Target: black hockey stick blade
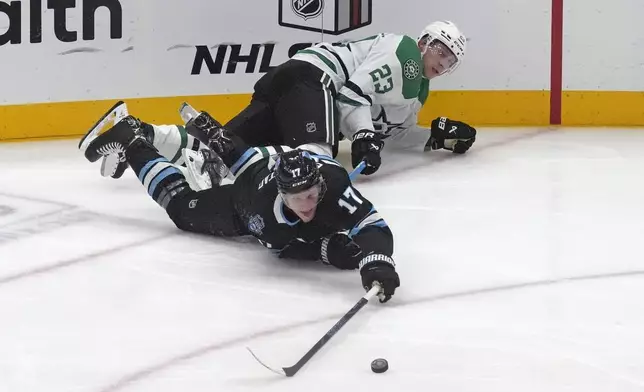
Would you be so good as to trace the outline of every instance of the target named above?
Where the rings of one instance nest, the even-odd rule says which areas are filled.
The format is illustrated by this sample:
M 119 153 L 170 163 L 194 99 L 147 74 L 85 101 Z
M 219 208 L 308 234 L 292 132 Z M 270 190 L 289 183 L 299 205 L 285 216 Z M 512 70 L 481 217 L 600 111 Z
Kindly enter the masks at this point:
M 378 285 L 374 285 L 345 315 L 341 317 L 331 329 L 293 366 L 288 367 L 284 367 L 280 370 L 277 370 L 267 365 L 256 356 L 251 349 L 247 347 L 247 349 L 256 360 L 263 366 L 274 373 L 288 377 L 294 376 L 319 350 L 360 310 L 368 303 L 370 299 L 381 291 L 381 287 Z

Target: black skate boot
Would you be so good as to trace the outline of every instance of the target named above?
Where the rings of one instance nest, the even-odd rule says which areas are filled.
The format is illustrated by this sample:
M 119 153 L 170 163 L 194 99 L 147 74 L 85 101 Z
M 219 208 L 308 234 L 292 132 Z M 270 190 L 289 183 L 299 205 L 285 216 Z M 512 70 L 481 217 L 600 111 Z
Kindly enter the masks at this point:
M 118 153 L 112 154 L 103 157 L 101 168 L 101 175 L 105 177 L 110 177 L 117 179 L 121 177 L 129 166 L 126 160 L 124 153 Z M 154 128 L 149 124 L 141 122 L 141 125 L 137 133 L 144 137 L 149 144 L 153 144 L 154 136 Z
M 112 127 L 95 138 L 90 142 L 85 150 L 84 156 L 91 162 L 95 162 L 102 157 L 117 156 L 119 164 L 122 162 L 127 165 L 125 158 L 125 151 L 135 140 L 139 139 L 147 143 L 146 138 L 142 135 L 141 128 L 142 123 L 137 119 L 129 115 L 122 119 Z
M 117 149 L 114 149 L 114 153 L 103 155 L 95 156 L 95 152 L 93 153 L 87 151 L 89 145 L 100 136 L 110 130 L 115 127 L 117 123 L 129 115 L 126 104 L 122 101 L 118 101 L 97 121 L 81 139 L 78 148 L 84 152 L 87 159 L 98 159 L 102 156 L 101 173 L 104 177 L 120 178 L 128 167 L 124 154 Z M 139 121 L 140 124 L 138 133 L 142 134 L 151 145 L 154 137 L 154 130 L 152 126 Z
M 218 154 L 221 157 L 227 157 L 235 148 L 234 136 L 228 131 L 216 120 L 206 112 L 201 112 L 199 115 L 187 122 L 185 128 L 187 133 L 191 135 Z
M 229 131 L 225 128 L 207 112 L 199 112 L 187 103 L 183 103 L 179 111 L 180 115 L 186 124 L 185 131 L 211 150 L 207 152 L 203 148 L 200 152 L 204 160 L 204 164 L 202 167 L 202 174 L 206 169 L 210 174 L 213 170 L 222 178 L 227 176 L 228 170 L 248 147 L 241 138 Z

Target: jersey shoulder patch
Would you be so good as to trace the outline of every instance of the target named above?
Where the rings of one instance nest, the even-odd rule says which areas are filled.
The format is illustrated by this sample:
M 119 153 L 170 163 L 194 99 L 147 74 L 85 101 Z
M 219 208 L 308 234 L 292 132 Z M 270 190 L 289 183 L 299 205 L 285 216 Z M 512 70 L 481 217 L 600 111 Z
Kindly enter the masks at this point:
M 405 99 L 411 99 L 419 97 L 419 92 L 422 79 L 422 66 L 420 50 L 415 40 L 404 34 L 396 50 L 396 56 L 400 64 L 403 82 L 402 93 Z

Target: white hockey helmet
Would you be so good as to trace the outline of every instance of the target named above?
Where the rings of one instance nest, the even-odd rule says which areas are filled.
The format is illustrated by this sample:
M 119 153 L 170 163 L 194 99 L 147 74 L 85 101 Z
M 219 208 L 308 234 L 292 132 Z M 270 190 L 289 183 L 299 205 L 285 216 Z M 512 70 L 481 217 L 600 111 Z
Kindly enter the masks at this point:
M 427 43 L 430 44 L 433 40 L 438 40 L 451 50 L 456 57 L 457 61 L 447 72 L 448 73 L 453 72 L 461 63 L 466 51 L 466 38 L 454 23 L 447 21 L 436 21 L 426 26 L 417 40 L 419 41 L 424 38 L 428 38 Z

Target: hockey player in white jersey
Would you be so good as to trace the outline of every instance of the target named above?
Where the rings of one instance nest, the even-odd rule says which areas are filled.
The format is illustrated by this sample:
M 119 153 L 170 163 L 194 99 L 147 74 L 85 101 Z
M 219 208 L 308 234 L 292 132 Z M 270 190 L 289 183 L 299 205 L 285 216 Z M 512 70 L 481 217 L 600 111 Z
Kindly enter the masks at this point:
M 254 146 L 287 145 L 294 148 L 302 146 L 319 154 L 336 156 L 338 142 L 342 136 L 351 140 L 352 163 L 355 168 L 361 161 L 367 162 L 363 174 L 369 175 L 377 171 L 381 163 L 380 153 L 387 139 L 392 147 L 409 145 L 410 141 L 420 143 L 428 149 L 444 148 L 459 153 L 466 152 L 475 140 L 476 130 L 464 123 L 442 118 L 433 120 L 431 130 L 417 127 L 417 114 L 429 94 L 429 81 L 438 76 L 453 72 L 462 62 L 466 48 L 466 38 L 452 22 L 434 22 L 426 27 L 416 39 L 405 35 L 380 34 L 360 40 L 344 43 L 320 43 L 296 53 L 291 59 L 269 71 L 255 84 L 252 100 L 246 108 L 223 126 L 240 137 L 248 144 Z M 149 139 L 167 159 L 180 161 L 182 148 L 197 150 L 203 147 L 180 126 L 168 125 L 162 126 L 148 125 Z M 113 177 L 121 176 L 123 167 L 114 170 Z
M 427 149 L 445 148 L 457 153 L 465 153 L 475 141 L 476 130 L 465 123 L 440 117 L 432 121 L 431 129 L 417 127 L 418 113 L 429 95 L 429 81 L 438 76 L 453 72 L 462 62 L 466 48 L 466 39 L 454 23 L 442 21 L 428 25 L 416 40 L 404 35 L 382 34 L 342 45 L 319 44 L 297 53 L 292 59 L 306 61 L 325 71 L 329 75 L 338 92 L 336 99 L 340 120 L 340 133 L 352 141 L 352 163 L 354 167 L 366 159 L 367 167 L 362 173 L 368 175 L 374 173 L 380 166 L 380 152 L 387 138 L 391 138 L 391 147 L 407 147 L 420 143 Z

